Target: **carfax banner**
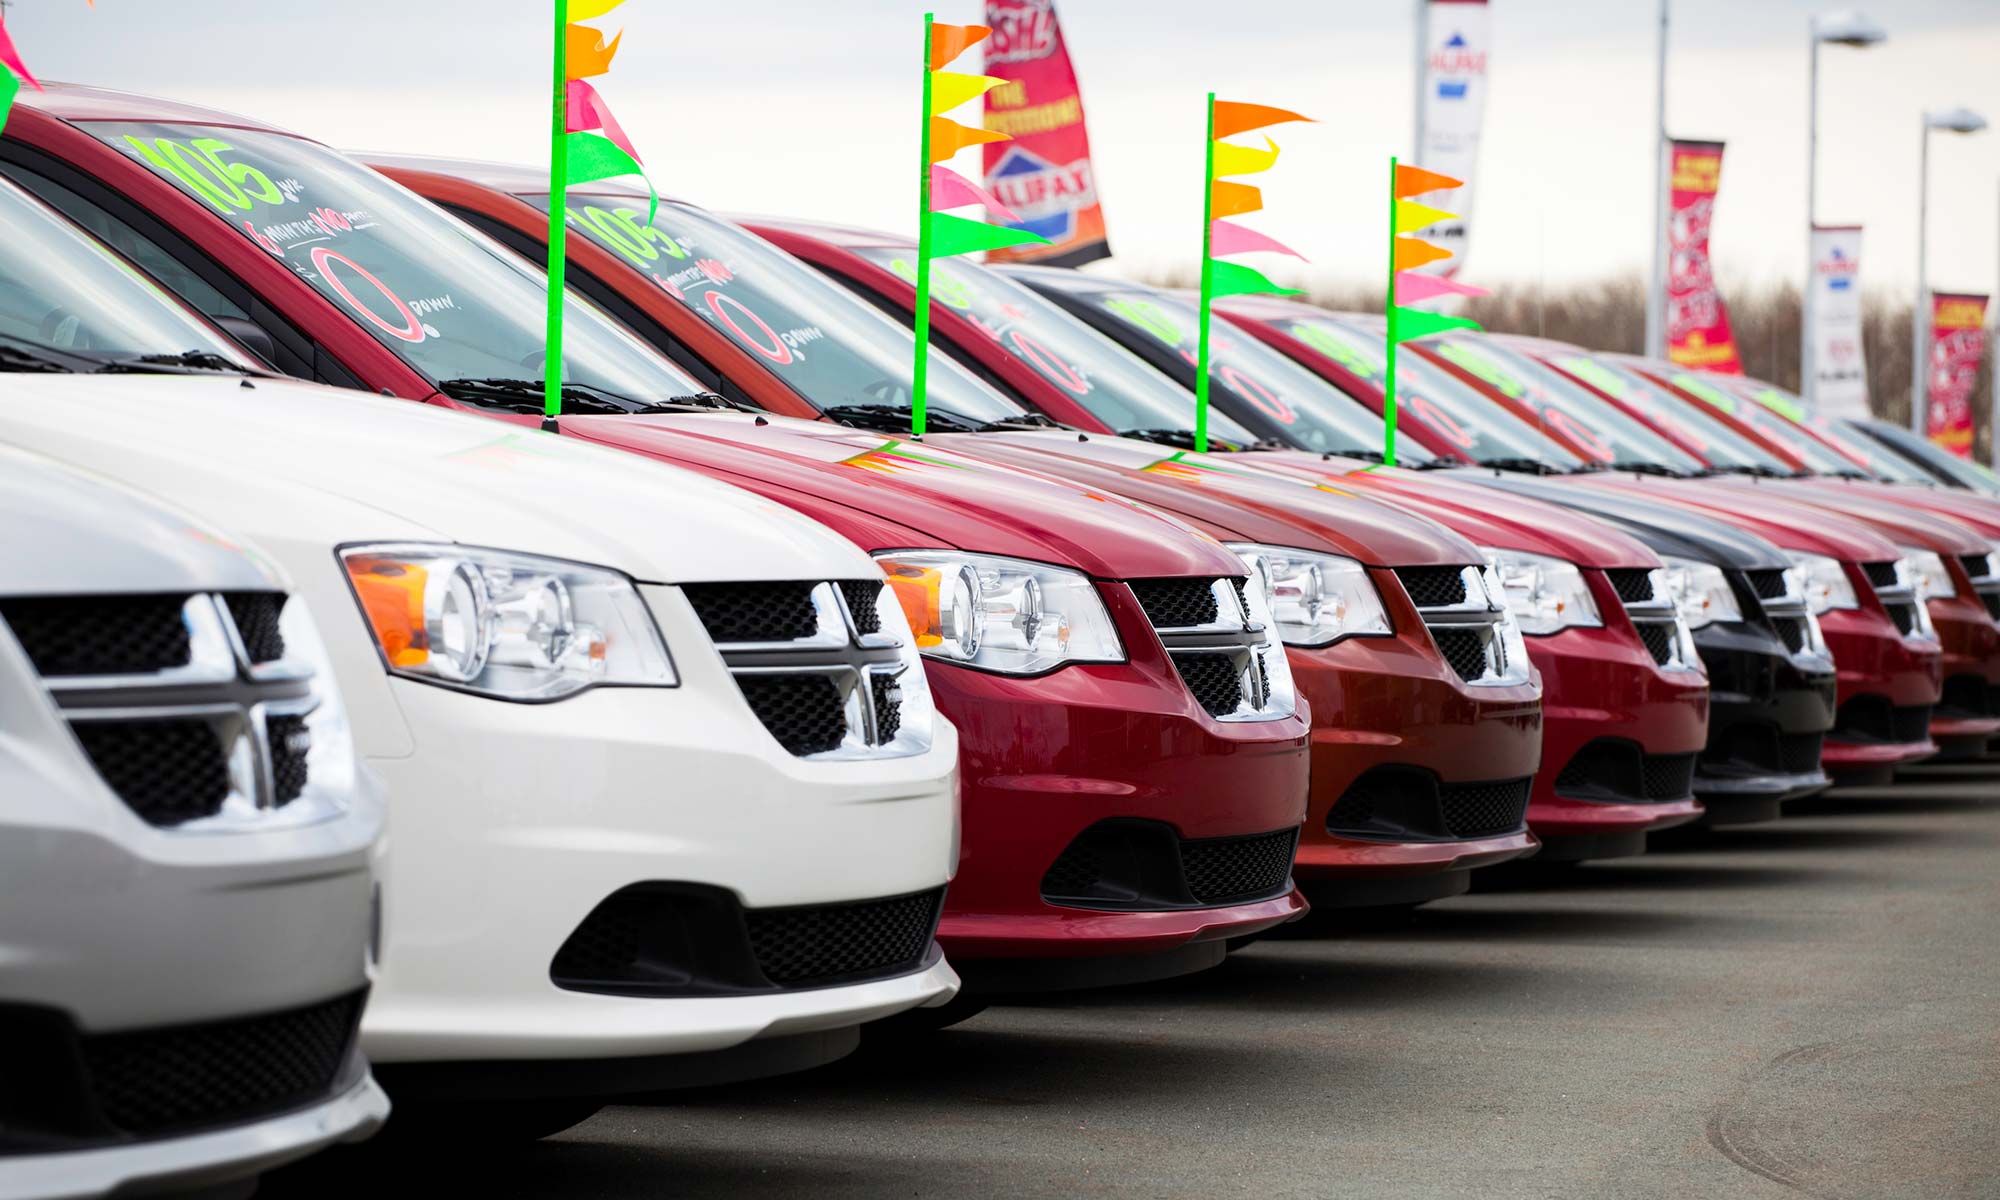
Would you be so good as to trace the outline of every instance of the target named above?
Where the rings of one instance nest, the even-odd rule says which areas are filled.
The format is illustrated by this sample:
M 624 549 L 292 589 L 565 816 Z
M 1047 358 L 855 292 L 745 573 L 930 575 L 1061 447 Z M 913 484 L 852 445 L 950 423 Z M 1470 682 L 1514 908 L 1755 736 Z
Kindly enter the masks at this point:
M 1050 245 L 1031 244 L 988 251 L 988 261 L 1040 262 L 1048 265 L 1073 266 L 1110 256 L 1103 211 L 1097 192 L 1081 95 L 1052 0 L 987 0 L 986 22 L 993 32 L 986 42 L 985 74 L 1005 80 L 986 95 L 985 128 L 1011 135 L 1013 141 L 989 144 L 984 149 L 985 187 L 1023 219 L 1017 226 L 1048 238 Z

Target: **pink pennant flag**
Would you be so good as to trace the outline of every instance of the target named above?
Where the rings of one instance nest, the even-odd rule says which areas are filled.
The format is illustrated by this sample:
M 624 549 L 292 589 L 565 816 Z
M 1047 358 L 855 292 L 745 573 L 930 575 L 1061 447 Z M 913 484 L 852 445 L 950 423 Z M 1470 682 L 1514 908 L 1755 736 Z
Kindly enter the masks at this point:
M 591 83 L 582 79 L 574 79 L 567 82 L 566 105 L 567 131 L 572 133 L 593 130 L 599 130 L 636 161 L 643 162 L 634 145 L 612 114 L 607 104 Z
M 1396 303 L 1401 304 L 1410 304 L 1445 295 L 1472 296 L 1483 296 L 1491 294 L 1487 290 L 1458 283 L 1442 276 L 1406 270 L 1396 273 Z
M 40 91 L 44 89 L 25 66 L 10 36 L 5 29 L 4 22 L 0 22 L 0 63 L 9 69 L 22 80 Z
M 937 212 L 978 204 L 1002 220 L 1014 224 L 1022 224 L 1022 219 L 989 191 L 945 166 L 934 164 L 932 168 L 932 211 Z
M 1302 254 L 1257 231 L 1223 220 L 1217 220 L 1212 223 L 1211 256 L 1216 257 L 1251 252 L 1269 252 L 1287 255 L 1308 262 Z

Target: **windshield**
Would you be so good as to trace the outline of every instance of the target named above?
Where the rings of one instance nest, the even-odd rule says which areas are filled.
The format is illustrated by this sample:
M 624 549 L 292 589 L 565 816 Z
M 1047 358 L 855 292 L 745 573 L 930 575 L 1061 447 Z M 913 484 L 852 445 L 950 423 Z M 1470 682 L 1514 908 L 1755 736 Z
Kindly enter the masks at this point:
M 0 181 L 0 369 L 19 368 L 34 360 L 5 353 L 6 346 L 18 351 L 53 349 L 88 360 L 114 360 L 153 356 L 204 355 L 226 360 L 216 366 L 247 371 L 256 369 L 230 344 L 131 267 L 8 182 Z
M 571 196 L 568 226 L 626 261 L 674 298 L 763 363 L 801 397 L 820 410 L 859 405 L 909 406 L 915 349 L 911 333 L 812 268 L 754 234 L 685 205 L 663 202 L 649 227 L 643 202 L 615 195 Z M 1024 410 L 957 365 L 934 355 L 927 383 L 927 410 L 974 426 L 1020 417 Z M 523 197 L 545 211 L 547 195 Z
M 433 383 L 473 379 L 541 379 L 547 304 L 545 278 L 490 240 L 375 172 L 317 143 L 267 132 L 194 126 L 92 122 L 83 128 L 209 207 L 232 228 L 275 257 Z M 642 402 L 660 402 L 703 389 L 585 303 L 569 296 L 563 350 L 565 383 L 594 388 Z
M 1438 433 L 1474 462 L 1525 459 L 1560 469 L 1575 469 L 1583 461 L 1555 442 L 1502 411 L 1464 383 L 1417 356 L 1400 356 L 1397 371 L 1398 405 Z M 1331 317 L 1287 316 L 1270 322 L 1380 389 L 1387 367 L 1383 331 L 1368 331 Z
M 1780 415 L 1741 397 L 1719 382 L 1721 378 L 1682 371 L 1671 376 L 1668 382 L 1690 395 L 1734 416 L 1759 434 L 1781 445 L 1802 459 L 1815 474 L 1854 475 L 1862 469 L 1861 464 L 1822 443 Z
M 1887 451 L 1872 439 L 1853 434 L 1829 418 L 1812 410 L 1801 397 L 1777 387 L 1743 377 L 1728 377 L 1718 382 L 1738 397 L 1751 403 L 1747 407 L 1758 409 L 1760 417 L 1777 416 L 1779 422 L 1805 426 L 1840 454 L 1857 463 L 1873 475 L 1892 482 L 1934 484 L 1935 480 L 1900 456 Z
M 1211 327 L 1211 378 L 1247 410 L 1253 409 L 1276 426 L 1291 445 L 1316 452 L 1379 457 L 1384 451 L 1385 433 L 1381 418 L 1356 400 L 1287 357 L 1216 316 Z M 1198 361 L 1198 307 L 1180 297 L 1148 290 L 1132 289 L 1098 292 L 1091 298 L 1123 323 L 1131 336 L 1147 335 L 1175 350 L 1191 363 Z M 1436 456 L 1413 442 L 1399 443 L 1399 460 L 1415 463 L 1436 462 Z
M 1677 473 L 1692 474 L 1702 470 L 1702 464 L 1641 423 L 1552 368 L 1490 340 L 1448 336 L 1419 342 L 1512 399 L 1531 406 L 1548 428 L 1579 446 L 1588 458 L 1616 467 L 1662 467 Z
M 1856 442 L 1871 438 L 1912 463 L 1915 469 L 1926 467 L 1958 486 L 1991 495 L 2000 495 L 2000 477 L 1982 464 L 1957 457 L 1906 429 L 1884 423 L 1872 423 L 1865 426 L 1849 421 L 1840 421 L 1837 425 Z M 1821 415 L 1816 421 L 1832 421 Z
M 1628 406 L 1653 423 L 1666 429 L 1680 444 L 1715 467 L 1791 475 L 1794 468 L 1718 418 L 1685 401 L 1620 362 L 1599 360 L 1582 353 L 1560 353 L 1550 356 L 1551 364 Z
M 1006 351 L 1075 399 L 1094 416 L 1118 432 L 1194 429 L 1194 399 L 1185 389 L 1031 289 L 982 266 L 957 258 L 933 262 L 933 298 L 956 311 Z M 914 282 L 914 252 L 892 247 L 863 247 L 854 253 Z M 1244 444 L 1257 442 L 1257 436 L 1221 412 L 1210 411 L 1209 433 L 1217 439 Z

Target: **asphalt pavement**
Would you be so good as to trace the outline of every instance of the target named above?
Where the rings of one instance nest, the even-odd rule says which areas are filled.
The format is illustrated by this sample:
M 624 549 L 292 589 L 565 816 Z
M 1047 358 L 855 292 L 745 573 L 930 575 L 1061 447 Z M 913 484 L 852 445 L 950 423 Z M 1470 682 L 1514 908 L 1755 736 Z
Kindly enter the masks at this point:
M 449 1167 L 455 1195 L 489 1197 L 1147 1197 L 2000 1197 L 2000 771 L 1936 767 L 1898 788 L 1838 793 L 1802 804 L 1776 824 L 1694 835 L 1647 855 L 1434 904 L 1401 927 L 1250 946 L 1217 970 L 1181 981 L 991 1010 L 907 1053 L 870 1051 L 807 1075 L 685 1094 L 669 1105 L 614 1107 L 555 1139 Z M 345 1167 L 307 1164 L 266 1185 L 266 1197 L 360 1191 Z

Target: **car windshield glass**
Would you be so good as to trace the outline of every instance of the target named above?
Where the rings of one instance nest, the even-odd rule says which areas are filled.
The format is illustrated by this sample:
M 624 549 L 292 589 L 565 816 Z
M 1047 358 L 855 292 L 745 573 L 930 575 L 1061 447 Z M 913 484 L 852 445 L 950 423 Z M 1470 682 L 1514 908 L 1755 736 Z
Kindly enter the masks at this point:
M 1042 296 L 1001 274 L 962 259 L 942 259 L 933 263 L 934 299 L 957 312 L 1007 352 L 1079 402 L 1084 408 L 1118 432 L 1194 428 L 1194 399 L 1185 389 Z M 854 253 L 914 282 L 914 251 L 889 247 L 862 247 Z M 1256 436 L 1223 413 L 1211 411 L 1209 433 L 1217 439 L 1245 444 L 1257 441 Z
M 1734 378 L 1727 384 L 1738 396 L 1781 418 L 1806 427 L 1841 454 L 1862 464 L 1864 469 L 1885 480 L 1902 483 L 1934 483 L 1928 474 L 1865 436 L 1854 434 L 1830 418 L 1814 411 L 1799 397 L 1780 388 L 1747 378 Z
M 1528 459 L 1559 469 L 1575 469 L 1583 461 L 1555 442 L 1501 410 L 1463 382 L 1416 356 L 1401 356 L 1397 367 L 1398 408 L 1423 422 L 1471 460 Z M 1379 389 L 1386 373 L 1384 334 L 1331 318 L 1287 316 L 1270 321 L 1275 327 L 1285 331 Z
M 144 276 L 9 183 L 0 180 L 0 354 L 10 345 L 18 355 L 43 347 L 92 360 L 128 359 L 149 356 L 213 356 L 242 371 L 254 369 L 238 350 L 187 311 Z M 0 356 L 0 367 L 28 359 Z
M 219 219 L 275 257 L 430 381 L 541 379 L 547 308 L 546 281 L 503 248 L 388 179 L 317 143 L 269 132 L 196 126 L 91 122 L 88 131 L 212 209 Z M 704 389 L 574 295 L 567 300 L 563 356 L 565 381 L 643 402 L 659 402 Z
M 1649 428 L 1554 369 L 1490 340 L 1448 336 L 1421 343 L 1514 401 L 1530 406 L 1550 431 L 1571 441 L 1590 458 L 1608 464 L 1654 466 L 1689 475 L 1703 470 L 1701 463 Z
M 1737 394 L 1717 376 L 1707 376 L 1682 370 L 1669 379 L 1675 387 L 1735 417 L 1765 437 L 1782 445 L 1803 460 L 1809 469 L 1822 474 L 1852 474 L 1865 468 L 1865 462 L 1827 446 L 1779 414 Z
M 1992 495 L 2000 495 L 2000 477 L 1984 465 L 1957 457 L 1907 429 L 1878 422 L 1862 426 L 1821 416 L 1816 419 L 1836 424 L 1850 434 L 1852 440 L 1871 438 L 1912 463 L 1913 467 L 1924 468 L 1962 487 Z
M 909 406 L 915 344 L 910 332 L 807 265 L 754 234 L 686 205 L 662 203 L 651 226 L 646 223 L 646 201 L 626 195 L 572 195 L 567 217 L 570 227 L 626 261 L 675 299 L 763 363 L 807 402 L 820 409 L 860 405 Z M 977 425 L 1022 416 L 1019 406 L 949 360 L 934 354 L 926 386 L 928 409 Z M 549 197 L 535 194 L 524 199 L 546 210 Z
M 1382 419 L 1367 407 L 1302 366 L 1220 319 L 1214 320 L 1211 336 L 1211 379 L 1284 431 L 1284 437 L 1297 447 L 1323 453 L 1382 453 L 1385 437 Z M 1197 361 L 1199 313 L 1195 305 L 1177 296 L 1153 290 L 1111 290 L 1095 294 L 1094 300 L 1121 321 L 1132 337 L 1150 337 L 1179 352 L 1190 362 Z M 1435 462 L 1437 456 L 1406 439 L 1398 444 L 1398 459 L 1414 463 Z
M 1602 361 L 1581 353 L 1556 353 L 1548 359 L 1555 366 L 1632 409 L 1651 422 L 1667 431 L 1678 443 L 1717 468 L 1789 474 L 1793 468 L 1748 437 L 1696 405 L 1687 402 L 1621 363 Z

